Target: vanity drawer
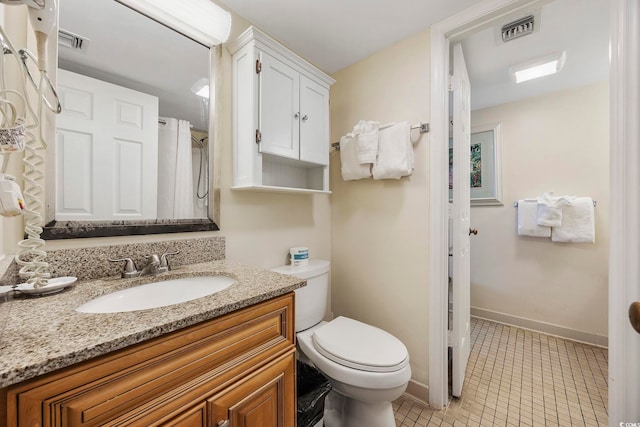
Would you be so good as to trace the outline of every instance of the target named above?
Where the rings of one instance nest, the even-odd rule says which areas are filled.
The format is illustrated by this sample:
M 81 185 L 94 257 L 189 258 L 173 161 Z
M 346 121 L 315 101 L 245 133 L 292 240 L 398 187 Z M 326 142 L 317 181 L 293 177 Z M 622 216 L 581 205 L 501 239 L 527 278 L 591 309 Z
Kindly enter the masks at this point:
M 29 426 L 84 426 L 109 424 L 125 414 L 134 414 L 140 411 L 149 412 L 149 405 L 170 408 L 176 403 L 185 404 L 191 394 L 202 396 L 202 384 L 216 391 L 216 384 L 224 385 L 240 374 L 258 369 L 275 357 L 293 348 L 295 335 L 293 321 L 293 294 L 288 294 L 238 311 L 113 353 L 9 388 L 7 392 L 8 425 Z M 163 396 L 175 395 L 175 402 Z

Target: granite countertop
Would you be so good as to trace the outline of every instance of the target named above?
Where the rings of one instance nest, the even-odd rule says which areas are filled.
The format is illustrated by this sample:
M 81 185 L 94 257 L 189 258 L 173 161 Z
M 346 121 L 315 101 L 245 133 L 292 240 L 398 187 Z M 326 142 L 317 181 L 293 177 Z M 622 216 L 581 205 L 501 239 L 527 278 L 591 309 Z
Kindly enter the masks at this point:
M 257 268 L 227 261 L 213 261 L 199 264 L 185 265 L 163 274 L 130 279 L 112 277 L 104 279 L 79 281 L 71 288 L 56 294 L 40 297 L 17 297 L 0 305 L 0 387 L 4 387 L 126 347 L 272 298 L 289 292 L 304 285 L 304 280 Z M 226 275 L 235 279 L 235 283 L 228 288 L 215 294 L 190 301 L 160 308 L 121 313 L 95 314 L 77 313 L 74 308 L 96 297 L 132 286 L 163 280 L 184 277 L 214 275 Z

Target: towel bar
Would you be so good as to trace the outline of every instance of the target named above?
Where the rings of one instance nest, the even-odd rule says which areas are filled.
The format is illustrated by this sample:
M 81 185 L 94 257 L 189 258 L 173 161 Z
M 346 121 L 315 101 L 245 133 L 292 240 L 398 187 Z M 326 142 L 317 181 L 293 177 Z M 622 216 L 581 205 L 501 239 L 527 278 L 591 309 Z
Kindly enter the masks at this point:
M 518 207 L 518 203 L 517 201 L 513 203 L 514 208 L 515 207 Z M 597 201 L 595 200 L 593 200 L 593 205 L 596 206 L 597 206 Z
M 427 133 L 431 130 L 430 129 L 429 123 L 420 123 L 420 124 L 412 126 L 411 125 L 411 130 L 414 130 L 419 129 L 421 135 L 422 134 Z M 331 144 L 331 147 L 336 149 L 337 150 L 341 149 L 340 148 L 340 142 L 336 142 Z

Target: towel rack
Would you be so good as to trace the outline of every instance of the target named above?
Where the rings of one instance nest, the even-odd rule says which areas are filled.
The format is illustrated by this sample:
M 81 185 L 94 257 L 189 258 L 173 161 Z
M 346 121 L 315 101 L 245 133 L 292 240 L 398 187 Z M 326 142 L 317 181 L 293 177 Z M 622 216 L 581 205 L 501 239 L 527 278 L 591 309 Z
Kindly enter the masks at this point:
M 514 208 L 515 207 L 518 207 L 518 203 L 517 201 L 513 203 Z M 593 200 L 593 205 L 596 206 L 597 206 L 597 201 L 595 200 Z
M 414 130 L 419 129 L 420 134 L 429 133 L 430 129 L 429 123 L 420 123 L 420 124 L 412 126 L 411 125 L 411 130 Z M 336 149 L 337 150 L 341 149 L 340 148 L 340 142 L 336 142 L 331 144 L 331 147 Z M 383 127 L 380 128 L 384 128 L 384 125 Z

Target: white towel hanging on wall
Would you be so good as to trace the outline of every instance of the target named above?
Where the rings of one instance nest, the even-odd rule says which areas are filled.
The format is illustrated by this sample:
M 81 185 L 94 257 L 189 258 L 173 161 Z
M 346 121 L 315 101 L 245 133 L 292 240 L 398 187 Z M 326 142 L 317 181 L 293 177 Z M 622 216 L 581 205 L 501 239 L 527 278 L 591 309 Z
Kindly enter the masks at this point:
M 525 199 L 517 201 L 517 231 L 519 236 L 542 237 L 551 237 L 551 227 L 543 226 L 537 224 L 537 214 L 538 204 L 536 199 Z
M 373 178 L 377 180 L 384 179 L 398 179 L 412 174 L 414 167 L 414 158 L 413 147 L 410 136 L 411 128 L 409 122 L 400 122 L 379 130 L 379 134 L 378 155 L 372 169 Z
M 343 180 L 357 180 L 369 178 L 371 175 L 371 164 L 360 164 L 357 159 L 356 138 L 349 134 L 342 137 L 340 141 L 340 149 L 341 171 Z
M 593 199 L 586 197 L 576 197 L 572 202 L 570 206 L 563 206 L 562 225 L 558 227 L 553 227 L 552 232 L 552 241 L 557 242 L 586 243 L 595 243 L 595 212 Z

